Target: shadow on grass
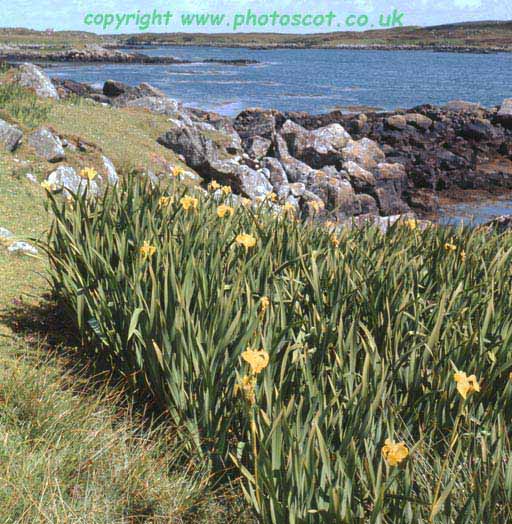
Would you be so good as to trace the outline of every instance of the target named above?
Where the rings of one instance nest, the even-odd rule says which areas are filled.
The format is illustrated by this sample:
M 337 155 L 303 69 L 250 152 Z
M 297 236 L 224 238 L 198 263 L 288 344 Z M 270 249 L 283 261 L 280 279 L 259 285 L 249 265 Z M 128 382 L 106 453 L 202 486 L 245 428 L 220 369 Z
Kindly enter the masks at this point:
M 190 469 L 192 478 L 194 470 L 201 467 L 195 456 L 181 446 L 182 439 L 178 430 L 169 425 L 169 417 L 146 395 L 131 391 L 125 378 L 117 376 L 112 370 L 103 367 L 91 356 L 66 313 L 66 309 L 49 295 L 44 295 L 37 304 L 19 297 L 0 309 L 0 324 L 8 327 L 21 343 L 20 347 L 29 349 L 28 357 L 32 365 L 44 367 L 51 359 L 57 359 L 65 374 L 69 373 L 70 380 L 63 380 L 58 387 L 71 389 L 80 396 L 97 395 L 105 399 L 105 392 L 119 414 L 130 412 L 128 417 L 136 422 L 137 435 L 148 435 L 163 446 L 161 462 L 172 453 L 168 471 L 170 478 Z M 234 486 L 235 475 L 229 474 L 223 477 L 208 475 L 209 485 L 204 486 L 196 502 L 185 510 L 179 521 L 188 524 L 208 521 L 204 515 L 207 499 L 211 499 L 212 509 L 217 516 L 212 520 L 213 524 L 227 523 L 236 524 L 242 522 L 255 524 L 252 513 L 242 500 L 240 493 Z M 152 498 L 143 491 L 139 497 L 135 491 L 124 510 L 133 524 L 146 524 L 156 522 L 156 506 Z M 31 359 L 30 349 L 39 355 L 44 357 Z M 125 418 L 120 416 L 119 421 Z
M 143 419 L 148 421 L 148 427 L 153 426 L 166 418 L 166 414 L 148 394 L 134 389 L 130 386 L 132 382 L 129 376 L 123 376 L 116 372 L 108 362 L 103 362 L 93 356 L 92 348 L 79 338 L 78 331 L 67 314 L 65 307 L 47 293 L 36 303 L 25 301 L 22 297 L 13 299 L 9 305 L 0 310 L 0 323 L 6 326 L 22 341 L 29 347 L 51 358 L 58 358 L 61 365 L 79 380 L 83 394 L 98 393 L 106 388 L 120 392 L 119 398 L 123 400 L 120 408 L 130 407 L 132 411 L 141 415 Z
M 172 418 L 167 409 L 146 389 L 135 387 L 134 374 L 127 375 L 117 372 L 114 364 L 107 360 L 101 360 L 94 353 L 94 347 L 78 337 L 78 331 L 69 317 L 64 306 L 47 293 L 37 304 L 26 302 L 21 299 L 15 299 L 9 307 L 0 311 L 0 323 L 8 327 L 29 346 L 47 354 L 48 358 L 57 357 L 61 365 L 77 380 L 72 386 L 81 394 L 100 394 L 106 391 L 116 391 L 119 410 L 128 409 L 141 421 L 141 426 L 150 431 L 156 427 L 164 427 L 179 440 L 183 435 L 179 428 L 173 426 L 170 422 Z M 208 454 L 215 473 L 214 478 L 221 482 L 234 479 L 237 475 L 233 464 L 228 465 L 214 453 L 209 455 L 216 446 L 216 442 L 203 440 L 202 452 Z

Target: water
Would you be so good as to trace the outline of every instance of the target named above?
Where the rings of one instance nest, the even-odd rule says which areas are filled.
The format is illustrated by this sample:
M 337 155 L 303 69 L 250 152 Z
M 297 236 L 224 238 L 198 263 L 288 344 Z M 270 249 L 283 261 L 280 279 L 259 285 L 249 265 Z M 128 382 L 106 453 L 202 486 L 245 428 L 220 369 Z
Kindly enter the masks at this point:
M 512 201 L 508 200 L 494 200 L 488 201 L 459 204 L 451 206 L 442 210 L 439 221 L 441 224 L 458 225 L 462 222 L 467 225 L 477 226 L 486 223 L 499 216 L 512 214 Z
M 248 107 L 276 108 L 280 110 L 319 113 L 349 106 L 370 106 L 384 109 L 409 108 L 425 103 L 442 104 L 454 99 L 462 99 L 490 106 L 497 105 L 505 98 L 512 96 L 512 54 L 473 55 L 416 51 L 324 50 L 253 50 L 234 48 L 210 48 L 173 46 L 142 50 L 145 54 L 174 57 L 196 61 L 192 64 L 176 65 L 90 65 L 62 64 L 48 69 L 52 76 L 99 84 L 109 78 L 133 85 L 149 82 L 187 105 L 215 111 L 232 116 Z M 241 67 L 200 62 L 209 58 L 258 60 L 259 64 Z
M 384 109 L 409 108 L 426 103 L 439 105 L 455 99 L 477 102 L 487 107 L 498 105 L 505 98 L 512 97 L 512 54 L 462 54 L 413 51 L 339 50 L 252 50 L 236 48 L 211 48 L 174 46 L 146 49 L 141 51 L 149 55 L 170 56 L 190 60 L 195 63 L 179 65 L 146 65 L 96 64 L 90 65 L 60 64 L 47 70 L 51 76 L 71 79 L 101 86 L 106 79 L 118 80 L 131 85 L 148 82 L 189 106 L 215 111 L 232 117 L 247 107 L 273 108 L 285 111 L 305 111 L 311 113 L 320 113 L 351 106 L 367 106 Z M 452 223 L 462 220 L 475 223 L 485 222 L 498 215 L 512 212 L 512 206 L 509 202 L 468 204 L 451 208 L 446 211 L 443 221 Z M 259 64 L 247 66 L 233 66 L 200 62 L 208 58 L 257 60 Z

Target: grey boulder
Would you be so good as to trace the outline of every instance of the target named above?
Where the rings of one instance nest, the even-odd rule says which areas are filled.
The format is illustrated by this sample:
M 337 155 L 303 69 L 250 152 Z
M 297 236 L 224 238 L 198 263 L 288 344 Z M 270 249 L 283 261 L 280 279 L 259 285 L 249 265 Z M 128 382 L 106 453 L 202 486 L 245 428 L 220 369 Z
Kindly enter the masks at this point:
M 43 98 L 60 99 L 57 90 L 46 73 L 40 68 L 30 63 L 26 63 L 19 66 L 14 76 L 14 81 L 20 86 L 32 89 L 36 94 L 38 96 Z
M 28 144 L 34 148 L 36 155 L 50 162 L 59 162 L 65 158 L 65 152 L 60 138 L 52 133 L 49 129 L 43 127 L 35 131 L 28 136 Z
M 5 150 L 10 152 L 14 151 L 19 144 L 23 136 L 23 132 L 18 128 L 10 124 L 5 121 L 0 119 L 0 147 Z
M 341 159 L 341 151 L 347 144 L 351 137 L 341 125 L 336 123 L 310 131 L 290 120 L 287 120 L 282 127 L 280 132 L 287 144 L 289 152 L 293 157 L 302 161 L 314 168 L 321 168 L 327 165 L 335 165 L 340 163 Z
M 78 175 L 75 170 L 75 169 L 69 166 L 60 166 L 48 176 L 47 181 L 58 190 L 62 190 L 68 194 L 83 194 L 87 189 L 87 194 L 90 196 L 96 196 L 99 192 L 99 188 L 95 180 L 91 181 L 86 180 Z
M 354 162 L 367 171 L 372 171 L 379 163 L 384 162 L 385 158 L 384 154 L 376 142 L 368 138 L 364 138 L 357 141 L 350 140 L 343 149 L 343 157 L 345 162 L 352 161 Z
M 23 241 L 16 241 L 9 245 L 7 251 L 12 254 L 24 254 L 37 255 L 38 251 L 35 247 L 28 243 Z

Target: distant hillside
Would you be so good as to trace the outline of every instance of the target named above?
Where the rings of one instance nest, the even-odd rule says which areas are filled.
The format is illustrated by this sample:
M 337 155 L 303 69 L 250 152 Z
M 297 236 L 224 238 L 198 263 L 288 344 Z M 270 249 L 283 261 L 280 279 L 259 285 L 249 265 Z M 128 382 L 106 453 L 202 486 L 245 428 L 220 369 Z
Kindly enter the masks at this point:
M 307 34 L 259 33 L 224 33 L 220 34 L 198 33 L 144 33 L 120 35 L 98 35 L 89 32 L 73 31 L 36 31 L 20 28 L 0 28 L 0 44 L 47 47 L 51 48 L 80 47 L 86 44 L 96 43 L 108 47 L 114 46 L 175 45 L 231 46 L 252 48 L 267 47 L 318 48 L 347 47 L 424 48 L 455 50 L 501 50 L 512 51 L 512 21 L 483 21 L 441 25 L 429 27 L 412 26 L 389 29 L 371 30 L 360 32 L 351 31 L 327 33 Z
M 176 33 L 168 34 L 148 33 L 113 37 L 119 42 L 135 45 L 153 44 L 180 45 L 200 45 L 258 47 L 264 46 L 275 47 L 303 47 L 371 46 L 369 45 L 394 47 L 399 46 L 441 46 L 512 49 L 512 22 L 484 21 L 486 22 L 471 22 L 428 27 L 411 26 L 399 28 L 366 31 L 362 32 L 344 32 L 322 33 L 303 35 L 275 33 L 226 33 L 213 35 L 205 33 Z

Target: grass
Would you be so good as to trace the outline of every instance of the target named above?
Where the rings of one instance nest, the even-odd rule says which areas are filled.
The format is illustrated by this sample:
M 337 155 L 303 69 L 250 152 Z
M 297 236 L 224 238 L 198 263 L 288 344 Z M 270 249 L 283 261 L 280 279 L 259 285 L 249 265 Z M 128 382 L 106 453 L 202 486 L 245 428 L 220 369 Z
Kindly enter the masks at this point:
M 94 166 L 101 172 L 102 168 L 101 153 L 111 159 L 119 170 L 151 170 L 156 173 L 170 173 L 171 166 L 183 165 L 173 152 L 157 143 L 156 139 L 174 126 L 167 116 L 155 114 L 140 108 L 131 108 L 121 109 L 103 106 L 90 100 L 74 98 L 60 101 L 39 99 L 30 91 L 8 83 L 11 73 L 0 74 L 0 117 L 19 126 L 24 132 L 28 133 L 44 124 L 72 143 L 82 142 L 86 147 L 86 151 L 67 151 L 65 164 L 79 169 Z M 35 156 L 33 151 L 26 143 L 17 149 L 15 157 L 29 162 L 32 170 L 43 175 L 48 173 L 56 167 L 42 162 Z M 227 138 L 220 132 L 211 132 L 211 138 L 223 144 Z
M 165 425 L 148 423 L 148 419 L 134 412 L 133 406 L 119 390 L 98 379 L 93 380 L 80 363 L 77 347 L 65 336 L 71 331 L 45 297 L 49 290 L 46 278 L 47 260 L 43 257 L 12 256 L 0 245 L 0 403 L 0 522 L 8 524 L 119 524 L 187 522 L 222 523 L 252 522 L 240 496 L 228 486 L 212 486 L 209 465 L 183 454 L 183 443 Z M 23 176 L 30 171 L 40 179 L 52 168 L 36 159 L 25 144 L 13 154 L 0 152 L 0 225 L 14 233 L 16 239 L 43 240 L 51 221 L 44 207 L 44 191 Z M 3 116 L 26 131 L 41 123 L 38 105 L 50 108 L 50 116 L 62 110 L 63 119 L 55 115 L 65 133 L 73 133 L 71 111 L 87 111 L 81 106 L 40 102 L 29 94 L 10 91 L 3 108 Z M 130 123 L 128 115 L 112 111 L 113 122 L 129 124 L 133 152 L 151 153 L 149 138 L 144 142 L 145 125 Z M 114 158 L 119 138 L 100 135 L 106 153 Z M 88 162 L 96 157 L 90 154 L 74 161 Z M 135 147 L 135 133 L 143 140 Z M 141 121 L 150 122 L 150 117 L 142 114 Z
M 241 206 L 222 219 L 217 213 L 218 199 L 181 187 L 152 189 L 135 176 L 97 202 L 78 197 L 71 210 L 52 195 L 49 202 L 56 219 L 48 242 L 53 287 L 85 343 L 91 361 L 118 372 L 138 391 L 147 391 L 182 433 L 191 456 L 203 456 L 223 470 L 236 466 L 243 477 L 243 491 L 264 524 L 382 522 L 405 523 L 506 522 L 512 518 L 512 453 L 509 415 L 512 411 L 512 337 L 510 264 L 512 255 L 512 232 L 499 236 L 491 231 L 432 227 L 420 232 L 415 222 L 398 223 L 385 234 L 373 227 L 339 231 L 268 212 L 264 203 L 256 213 Z M 458 391 L 455 376 L 458 371 L 477 376 L 478 388 L 466 398 Z M 382 453 L 387 439 L 408 449 L 408 458 L 393 464 Z M 264 365 L 257 370 L 251 363 L 250 348 L 257 349 Z M 255 241 L 243 247 L 239 234 L 248 234 Z M 145 241 L 154 248 L 141 251 Z

